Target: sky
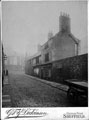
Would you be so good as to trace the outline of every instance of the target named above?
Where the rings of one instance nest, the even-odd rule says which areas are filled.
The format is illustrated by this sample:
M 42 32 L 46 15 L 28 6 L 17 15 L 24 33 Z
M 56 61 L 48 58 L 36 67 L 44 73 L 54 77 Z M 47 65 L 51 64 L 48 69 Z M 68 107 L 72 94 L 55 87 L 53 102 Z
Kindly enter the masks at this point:
M 59 17 L 61 12 L 68 13 L 71 19 L 71 32 L 74 36 L 80 40 L 81 40 L 81 43 L 80 54 L 86 53 L 88 50 L 87 44 L 88 46 L 87 40 L 88 42 L 88 35 L 87 31 L 88 27 L 87 20 L 87 2 L 81 1 L 59 1 L 55 2 L 53 1 L 49 2 L 37 1 L 13 1 L 3 1 L 2 4 L 2 39 L 4 46 L 5 52 L 11 54 L 13 50 L 14 51 L 19 54 L 23 54 L 27 53 L 30 55 L 32 55 L 37 52 L 37 48 L 38 44 L 44 44 L 48 39 L 48 35 L 49 31 L 52 31 L 54 36 L 59 30 Z

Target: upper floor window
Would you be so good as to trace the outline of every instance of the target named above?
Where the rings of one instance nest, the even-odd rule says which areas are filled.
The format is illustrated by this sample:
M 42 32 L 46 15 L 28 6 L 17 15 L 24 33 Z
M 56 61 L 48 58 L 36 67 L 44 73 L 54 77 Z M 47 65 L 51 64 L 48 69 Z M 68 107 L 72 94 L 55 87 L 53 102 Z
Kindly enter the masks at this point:
M 36 60 L 36 64 L 39 64 L 39 57 L 37 57 Z
M 48 42 L 44 47 L 44 49 L 47 49 L 49 47 L 48 44 Z
M 49 61 L 49 53 L 46 53 L 45 56 L 45 62 Z
M 79 45 L 75 44 L 75 55 L 78 55 L 78 46 Z

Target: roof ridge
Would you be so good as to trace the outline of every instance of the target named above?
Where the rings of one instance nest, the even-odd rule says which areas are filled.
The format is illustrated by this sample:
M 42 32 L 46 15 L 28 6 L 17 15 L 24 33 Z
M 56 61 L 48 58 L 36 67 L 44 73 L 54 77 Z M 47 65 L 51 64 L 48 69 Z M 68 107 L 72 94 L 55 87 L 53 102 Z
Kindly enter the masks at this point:
M 80 40 L 75 37 L 72 33 L 69 33 L 69 36 L 78 44 Z

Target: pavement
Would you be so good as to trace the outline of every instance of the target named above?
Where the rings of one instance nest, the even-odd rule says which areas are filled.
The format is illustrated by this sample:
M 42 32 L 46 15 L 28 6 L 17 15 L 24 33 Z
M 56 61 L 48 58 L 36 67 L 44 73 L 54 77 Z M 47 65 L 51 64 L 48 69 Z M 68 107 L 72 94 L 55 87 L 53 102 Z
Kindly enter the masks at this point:
M 66 92 L 67 92 L 69 87 L 66 85 L 65 85 L 58 83 L 50 81 L 44 80 L 46 79 L 41 79 L 33 76 L 27 75 L 28 76 L 35 80 L 37 80 L 51 86 L 58 89 L 63 91 Z M 25 73 L 25 75 L 26 75 L 26 74 Z
M 2 107 L 11 107 L 11 103 L 10 92 L 10 85 L 8 80 L 8 76 L 5 76 L 4 79 L 4 87 L 2 89 Z

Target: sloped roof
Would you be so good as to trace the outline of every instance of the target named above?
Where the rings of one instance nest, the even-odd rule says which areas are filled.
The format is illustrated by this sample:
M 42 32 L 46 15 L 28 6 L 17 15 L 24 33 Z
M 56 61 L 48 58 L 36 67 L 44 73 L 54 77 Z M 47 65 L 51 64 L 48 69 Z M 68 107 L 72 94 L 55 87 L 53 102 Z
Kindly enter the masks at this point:
M 29 57 L 29 59 L 32 59 L 41 55 L 41 51 L 38 52 L 33 55 L 34 56 Z
M 71 37 L 73 41 L 77 44 L 78 44 L 80 40 L 75 37 L 72 33 L 67 33 L 69 37 Z M 66 33 L 62 33 L 61 31 L 57 33 L 50 39 L 50 40 L 54 38 L 59 35 L 61 38 L 61 34 L 62 35 Z
M 80 40 L 75 37 L 72 33 L 69 33 L 69 36 L 74 40 L 76 44 L 78 44 Z

